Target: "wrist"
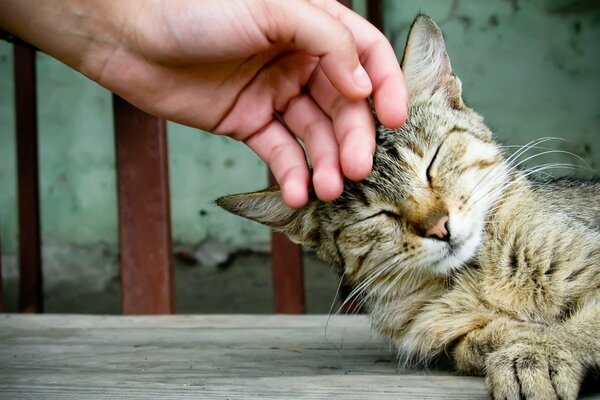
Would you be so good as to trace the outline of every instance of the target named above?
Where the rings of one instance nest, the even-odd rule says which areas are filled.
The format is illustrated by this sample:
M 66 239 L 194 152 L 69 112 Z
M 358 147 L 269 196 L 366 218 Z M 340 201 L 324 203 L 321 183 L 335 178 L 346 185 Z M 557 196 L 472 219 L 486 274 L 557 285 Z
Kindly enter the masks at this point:
M 0 28 L 27 42 L 94 80 L 98 78 L 106 61 L 120 44 L 124 16 L 129 15 L 122 10 L 131 3 L 127 1 L 116 2 L 89 0 L 56 0 L 52 1 L 38 0 L 0 0 L 0 5 L 3 11 L 0 15 Z

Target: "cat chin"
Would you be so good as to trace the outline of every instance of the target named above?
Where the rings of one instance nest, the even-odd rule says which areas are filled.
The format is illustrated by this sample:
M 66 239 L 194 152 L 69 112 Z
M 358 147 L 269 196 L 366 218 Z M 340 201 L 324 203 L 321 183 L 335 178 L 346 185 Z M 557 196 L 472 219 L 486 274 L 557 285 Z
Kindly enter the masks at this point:
M 473 234 L 459 246 L 449 250 L 446 256 L 438 262 L 435 268 L 437 273 L 444 275 L 448 275 L 453 271 L 461 268 L 474 258 L 481 243 L 482 237 L 481 232 L 479 231 Z

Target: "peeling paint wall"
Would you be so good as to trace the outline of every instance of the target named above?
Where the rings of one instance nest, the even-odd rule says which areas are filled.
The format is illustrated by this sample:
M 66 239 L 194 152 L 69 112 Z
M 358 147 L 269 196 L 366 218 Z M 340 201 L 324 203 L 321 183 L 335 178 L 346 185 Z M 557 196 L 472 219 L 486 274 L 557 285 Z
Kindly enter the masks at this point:
M 117 244 L 117 226 L 115 164 L 111 98 L 110 93 L 48 56 L 38 53 L 38 80 L 42 235 L 44 243 L 87 244 L 103 242 L 113 247 Z M 267 173 L 262 161 L 241 143 L 171 123 L 168 127 L 169 136 L 173 234 L 176 242 L 198 242 L 209 236 L 218 238 L 235 246 L 267 241 L 269 232 L 263 227 L 222 212 L 213 203 L 214 199 L 228 193 L 260 189 L 266 185 Z M 3 254 L 13 254 L 17 247 L 17 237 L 13 86 L 12 81 L 12 47 L 4 42 L 0 42 L 0 152 L 0 224 Z
M 541 136 L 558 136 L 566 140 L 547 143 L 550 147 L 579 154 L 593 169 L 600 164 L 600 143 L 598 134 L 600 123 L 600 67 L 598 47 L 600 36 L 600 11 L 596 2 L 559 0 L 547 1 L 404 0 L 386 2 L 386 33 L 401 56 L 406 33 L 415 14 L 420 11 L 430 15 L 439 22 L 444 32 L 455 72 L 462 79 L 467 103 L 483 114 L 502 142 L 521 145 Z M 111 103 L 109 93 L 47 56 L 38 54 L 42 215 L 43 240 L 47 243 L 87 245 L 101 242 L 114 249 L 117 242 L 117 224 Z M 266 229 L 218 210 L 212 203 L 216 197 L 228 193 L 258 189 L 265 186 L 266 172 L 262 162 L 242 144 L 170 123 L 169 134 L 173 229 L 175 242 L 196 244 L 209 236 L 238 247 L 266 241 L 269 237 Z M 3 254 L 14 254 L 17 247 L 12 69 L 12 47 L 2 41 L 0 45 L 0 230 Z M 549 160 L 583 165 L 582 161 L 563 153 Z M 357 8 L 364 11 L 364 1 L 357 1 Z
M 546 142 L 543 147 L 574 153 L 584 159 L 580 160 L 570 154 L 561 153 L 535 159 L 530 165 L 552 162 L 568 163 L 598 171 L 600 164 L 600 57 L 598 41 L 600 37 L 600 3 L 577 0 L 530 0 L 479 1 L 469 0 L 430 0 L 426 1 L 387 1 L 386 32 L 400 56 L 413 15 L 420 11 L 430 15 L 440 24 L 445 36 L 454 71 L 462 81 L 466 102 L 484 116 L 500 141 L 509 144 L 524 144 L 539 137 L 559 137 L 565 140 Z M 574 173 L 569 170 L 556 170 L 555 174 Z M 585 169 L 575 171 L 585 175 Z

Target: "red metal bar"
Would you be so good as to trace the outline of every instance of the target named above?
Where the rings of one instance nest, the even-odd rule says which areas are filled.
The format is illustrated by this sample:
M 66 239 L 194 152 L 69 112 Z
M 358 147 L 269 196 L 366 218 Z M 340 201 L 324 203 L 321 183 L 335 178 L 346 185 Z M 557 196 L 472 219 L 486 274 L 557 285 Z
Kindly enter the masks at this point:
M 2 269 L 2 261 L 1 257 L 2 253 L 1 246 L 1 240 L 0 243 L 0 313 L 2 312 L 3 308 L 3 297 L 4 299 L 3 290 Z
M 116 140 L 119 216 L 122 310 L 124 314 L 169 314 L 175 311 L 169 195 L 167 142 L 165 121 L 147 114 L 136 108 L 114 94 L 113 103 Z
M 27 313 L 43 312 L 43 292 L 41 262 L 40 218 L 39 195 L 37 121 L 35 52 L 33 49 L 14 45 L 14 73 L 15 89 L 17 164 L 19 215 L 19 263 L 20 273 L 19 296 L 19 311 Z
M 290 241 L 284 234 L 277 232 L 272 232 L 272 261 L 274 292 L 274 304 L 276 313 L 291 314 L 301 314 L 305 313 L 305 303 L 303 269 L 303 256 L 302 247 Z
M 301 246 L 290 241 L 285 234 L 277 232 L 272 232 L 271 236 L 272 266 L 274 297 L 274 308 L 276 313 L 291 314 L 301 314 L 305 313 L 305 297 L 303 267 L 303 254 Z M 273 176 L 269 175 L 270 184 L 276 184 Z
M 384 27 L 383 18 L 383 0 L 367 0 L 367 19 L 378 29 L 383 32 Z
M 274 290 L 274 307 L 276 313 L 295 314 L 300 314 L 305 313 L 305 297 L 303 267 L 303 256 L 302 247 L 290 241 L 284 234 L 276 232 L 272 232 L 271 237 L 273 286 Z M 352 0 L 337 0 L 347 7 L 351 8 Z M 276 183 L 272 175 L 269 175 L 270 184 Z

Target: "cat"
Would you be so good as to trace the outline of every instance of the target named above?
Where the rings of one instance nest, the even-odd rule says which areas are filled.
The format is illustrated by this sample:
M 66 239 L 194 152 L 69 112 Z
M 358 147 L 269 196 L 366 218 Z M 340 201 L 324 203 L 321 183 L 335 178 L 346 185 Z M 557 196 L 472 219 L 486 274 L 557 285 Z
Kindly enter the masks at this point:
M 410 97 L 407 123 L 395 131 L 377 124 L 377 146 L 372 173 L 360 182 L 347 181 L 341 198 L 329 203 L 314 198 L 301 210 L 286 207 L 277 188 L 220 198 L 216 202 L 226 210 L 283 231 L 294 241 L 315 249 L 318 256 L 332 265 L 360 293 L 376 329 L 396 346 L 400 360 L 407 363 L 427 363 L 447 353 L 461 373 L 484 376 L 492 399 L 576 399 L 585 374 L 600 364 L 600 184 L 558 179 L 539 179 L 516 167 L 516 156 L 506 156 L 479 115 L 464 104 L 460 80 L 452 71 L 440 28 L 429 18 L 419 14 L 410 29 L 402 64 Z

